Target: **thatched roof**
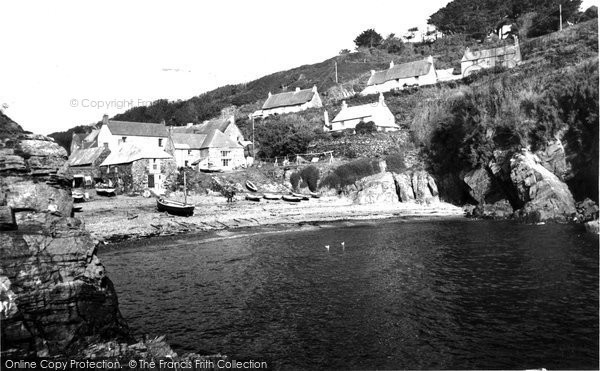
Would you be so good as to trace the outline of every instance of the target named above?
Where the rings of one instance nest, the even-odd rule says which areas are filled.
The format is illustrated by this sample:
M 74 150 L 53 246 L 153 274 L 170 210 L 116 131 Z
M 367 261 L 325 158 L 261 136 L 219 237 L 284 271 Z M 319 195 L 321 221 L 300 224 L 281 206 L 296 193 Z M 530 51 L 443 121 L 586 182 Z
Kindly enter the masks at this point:
M 111 134 L 122 136 L 136 136 L 159 137 L 167 138 L 168 134 L 165 124 L 120 121 L 109 120 L 107 124 Z
M 261 109 L 269 109 L 281 107 L 300 105 L 311 101 L 316 93 L 313 88 L 311 89 L 307 89 L 270 95 L 263 105 Z
M 428 74 L 433 64 L 428 60 L 421 60 L 412 62 L 396 65 L 386 70 L 380 71 L 376 71 L 370 78 L 367 85 L 376 85 L 384 83 L 391 80 L 402 79 L 420 76 Z

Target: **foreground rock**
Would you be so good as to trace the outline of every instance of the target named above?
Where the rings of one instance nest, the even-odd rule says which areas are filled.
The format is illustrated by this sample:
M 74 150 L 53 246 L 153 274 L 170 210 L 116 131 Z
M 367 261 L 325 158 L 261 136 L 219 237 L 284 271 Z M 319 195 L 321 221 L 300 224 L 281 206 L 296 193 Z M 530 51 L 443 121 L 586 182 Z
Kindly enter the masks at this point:
M 356 204 L 373 204 L 386 203 L 409 202 L 425 203 L 427 204 L 439 202 L 439 194 L 437 186 L 432 176 L 424 170 L 408 170 L 402 173 L 384 172 L 363 178 L 357 182 L 356 187 L 352 192 L 352 196 Z
M 58 171 L 66 161 L 66 152 L 49 137 L 29 134 L 14 129 L 14 124 L 11 130 L 12 134 L 0 136 L 0 206 L 12 214 L 16 224 L 0 232 L 0 290 L 2 330 L 2 356 L 64 356 L 77 353 L 94 342 L 106 340 L 131 341 L 128 328 L 119 312 L 115 290 L 96 254 L 96 245 L 80 220 L 72 218 L 72 201 L 68 179 L 63 178 Z

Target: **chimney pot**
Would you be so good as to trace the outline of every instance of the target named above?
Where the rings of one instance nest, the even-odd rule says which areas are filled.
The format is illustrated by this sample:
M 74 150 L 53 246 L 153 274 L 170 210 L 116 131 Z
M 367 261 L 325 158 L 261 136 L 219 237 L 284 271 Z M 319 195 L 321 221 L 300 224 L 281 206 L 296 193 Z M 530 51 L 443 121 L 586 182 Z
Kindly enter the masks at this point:
M 269 90 L 268 97 L 271 97 L 272 95 L 272 94 Z

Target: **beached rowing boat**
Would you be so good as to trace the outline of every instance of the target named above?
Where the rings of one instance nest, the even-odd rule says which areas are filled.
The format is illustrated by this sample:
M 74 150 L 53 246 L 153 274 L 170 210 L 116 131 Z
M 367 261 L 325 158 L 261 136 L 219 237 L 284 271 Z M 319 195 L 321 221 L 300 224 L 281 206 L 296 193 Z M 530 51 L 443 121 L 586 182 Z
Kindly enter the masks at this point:
M 302 200 L 309 200 L 310 198 L 310 196 L 308 195 L 297 193 L 291 192 L 291 194 L 292 196 L 300 198 Z
M 277 200 L 281 199 L 282 196 L 277 194 L 265 193 L 262 197 L 268 200 Z
M 262 197 L 261 195 L 251 194 L 246 194 L 246 200 L 258 202 L 260 201 Z
M 297 197 L 292 195 L 283 195 L 282 198 L 284 201 L 291 202 L 299 202 L 303 199 L 301 197 Z
M 184 216 L 192 216 L 194 211 L 195 206 L 191 204 L 186 203 L 168 199 L 162 197 L 157 199 L 157 207 L 160 212 L 165 211 L 170 214 Z
M 254 183 L 253 183 L 249 180 L 247 180 L 245 184 L 247 189 L 253 192 L 257 192 L 258 190 L 258 189 Z

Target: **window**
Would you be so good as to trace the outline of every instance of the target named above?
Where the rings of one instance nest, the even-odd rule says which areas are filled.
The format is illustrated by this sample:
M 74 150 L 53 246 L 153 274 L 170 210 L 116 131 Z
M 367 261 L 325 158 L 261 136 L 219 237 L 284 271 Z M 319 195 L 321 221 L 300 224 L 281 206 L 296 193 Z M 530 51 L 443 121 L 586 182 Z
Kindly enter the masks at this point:
M 188 150 L 188 155 L 191 155 L 192 151 L 193 150 Z
M 186 167 L 188 167 L 188 162 L 189 161 L 185 160 L 184 165 Z
M 224 167 L 228 167 L 230 162 L 230 159 L 222 159 L 222 164 Z
M 221 157 L 228 157 L 230 153 L 230 151 L 221 151 Z
M 158 163 L 156 159 L 153 159 L 152 169 L 155 170 L 159 169 L 158 168 Z
M 162 143 L 163 139 L 161 138 L 159 138 L 158 141 L 158 146 L 161 147 L 162 147 Z

